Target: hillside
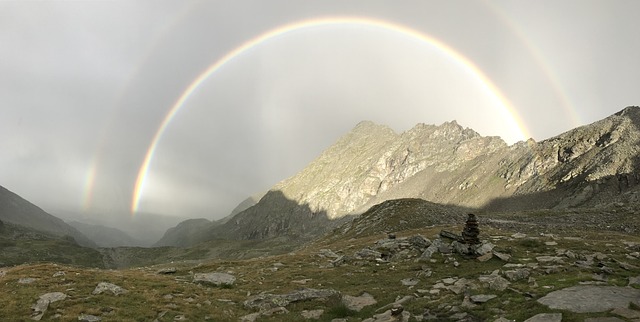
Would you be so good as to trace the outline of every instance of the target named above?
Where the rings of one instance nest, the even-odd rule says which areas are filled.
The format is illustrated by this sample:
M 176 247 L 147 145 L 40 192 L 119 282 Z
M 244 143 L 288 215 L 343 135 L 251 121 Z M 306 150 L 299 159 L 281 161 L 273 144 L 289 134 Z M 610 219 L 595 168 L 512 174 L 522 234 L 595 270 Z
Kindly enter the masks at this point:
M 326 150 L 299 173 L 277 184 L 256 204 L 236 215 L 223 225 L 209 226 L 205 234 L 192 244 L 216 238 L 239 239 L 257 239 L 287 236 L 308 239 L 328 231 L 343 221 L 358 215 L 375 205 L 388 200 L 403 198 L 419 198 L 435 203 L 491 211 L 522 211 L 540 209 L 563 209 L 583 207 L 634 199 L 640 180 L 639 144 L 640 107 L 628 107 L 623 110 L 598 122 L 577 128 L 541 142 L 530 140 L 509 146 L 497 137 L 482 137 L 477 133 L 454 122 L 448 122 L 438 126 L 419 124 L 405 133 L 396 134 L 390 128 L 370 122 L 362 122 Z
M 90 247 L 98 247 L 95 243 L 77 230 L 58 218 L 49 214 L 40 208 L 0 185 L 0 220 L 30 228 L 35 230 L 52 234 L 56 236 L 72 236 L 80 245 Z
M 635 222 L 633 208 L 621 207 L 601 209 L 539 211 L 515 214 L 486 213 L 479 215 L 482 256 L 474 257 L 458 253 L 456 243 L 439 235 L 442 229 L 458 234 L 463 228 L 464 215 L 455 208 L 414 199 L 400 199 L 386 202 L 371 209 L 355 221 L 339 228 L 323 238 L 276 256 L 265 255 L 251 259 L 177 260 L 169 262 L 171 248 L 148 249 L 166 263 L 160 265 L 114 270 L 86 269 L 78 266 L 43 263 L 0 268 L 0 320 L 17 320 L 38 319 L 124 321 L 150 320 L 167 321 L 333 321 L 337 318 L 349 321 L 523 321 L 528 319 L 576 322 L 596 318 L 608 321 L 632 321 L 640 315 L 640 240 L 637 229 L 626 233 L 622 228 Z M 604 218 L 620 225 L 591 225 Z M 150 256 L 137 247 L 135 259 Z M 391 229 L 396 238 L 386 238 Z

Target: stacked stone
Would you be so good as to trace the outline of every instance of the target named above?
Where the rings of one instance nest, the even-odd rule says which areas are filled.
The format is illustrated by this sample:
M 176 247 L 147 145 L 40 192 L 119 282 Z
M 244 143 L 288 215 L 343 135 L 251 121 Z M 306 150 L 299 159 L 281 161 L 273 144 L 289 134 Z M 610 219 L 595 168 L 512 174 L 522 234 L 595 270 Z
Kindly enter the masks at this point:
M 468 217 L 464 229 L 462 233 L 463 242 L 468 245 L 475 245 L 480 244 L 478 222 L 476 216 L 473 214 L 468 214 Z

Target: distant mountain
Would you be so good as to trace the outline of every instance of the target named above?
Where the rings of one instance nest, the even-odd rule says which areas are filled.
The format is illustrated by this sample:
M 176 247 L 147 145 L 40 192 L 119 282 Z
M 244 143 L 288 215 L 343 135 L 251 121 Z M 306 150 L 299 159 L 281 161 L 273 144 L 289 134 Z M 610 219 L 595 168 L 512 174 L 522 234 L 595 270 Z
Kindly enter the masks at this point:
M 138 246 L 146 246 L 145 242 L 135 239 L 125 232 L 116 228 L 109 227 L 101 225 L 94 225 L 71 220 L 68 224 L 75 228 L 93 241 L 100 247 Z
M 502 211 L 599 206 L 603 203 L 626 202 L 638 202 L 640 175 L 640 107 L 629 107 L 605 119 L 537 143 L 532 139 L 509 146 L 500 137 L 484 137 L 470 129 L 464 128 L 453 121 L 438 126 L 419 124 L 407 132 L 397 134 L 388 127 L 370 122 L 362 122 L 331 146 L 299 173 L 275 185 L 258 203 L 239 213 L 222 225 L 209 226 L 203 236 L 194 242 L 217 238 L 240 239 L 263 239 L 276 237 L 307 238 L 318 235 L 336 226 L 336 219 L 346 220 L 351 215 L 358 215 L 375 205 L 388 200 L 403 198 L 420 198 L 430 202 L 484 210 Z
M 25 227 L 57 236 L 70 236 L 80 245 L 90 247 L 97 247 L 96 244 L 76 229 L 66 223 L 62 220 L 50 214 L 14 193 L 1 186 L 0 187 L 0 219 L 4 222 L 16 224 Z
M 157 247 L 168 246 L 183 247 L 193 245 L 206 238 L 204 234 L 210 227 L 215 226 L 214 222 L 203 218 L 191 219 L 183 221 L 173 228 L 169 228 L 161 239 L 152 246 Z

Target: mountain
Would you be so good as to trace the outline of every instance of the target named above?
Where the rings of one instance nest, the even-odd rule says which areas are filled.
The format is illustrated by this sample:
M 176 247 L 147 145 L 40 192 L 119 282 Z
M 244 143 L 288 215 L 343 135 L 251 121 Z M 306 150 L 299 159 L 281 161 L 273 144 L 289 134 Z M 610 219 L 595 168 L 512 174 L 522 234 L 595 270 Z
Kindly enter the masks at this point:
M 71 221 L 67 223 L 75 228 L 83 234 L 87 236 L 99 246 L 97 247 L 107 247 L 130 246 L 144 246 L 145 244 L 143 241 L 135 239 L 125 232 L 119 229 L 100 225 L 89 224 L 76 221 Z
M 55 216 L 49 214 L 40 208 L 0 185 L 0 220 L 6 223 L 11 223 L 56 236 L 70 236 L 80 245 L 88 247 L 97 247 L 96 244 L 76 229 Z
M 509 146 L 500 137 L 485 137 L 452 121 L 438 126 L 419 124 L 404 133 L 398 134 L 388 127 L 370 122 L 362 122 L 331 146 L 299 173 L 277 184 L 256 204 L 234 216 L 224 224 L 207 227 L 206 232 L 196 243 L 215 238 L 242 239 L 262 239 L 286 236 L 305 239 L 318 235 L 384 201 L 401 198 L 419 198 L 435 203 L 481 210 L 502 211 L 588 207 L 608 203 L 637 200 L 639 174 L 640 107 L 629 107 L 600 121 L 577 128 L 540 142 L 530 140 Z

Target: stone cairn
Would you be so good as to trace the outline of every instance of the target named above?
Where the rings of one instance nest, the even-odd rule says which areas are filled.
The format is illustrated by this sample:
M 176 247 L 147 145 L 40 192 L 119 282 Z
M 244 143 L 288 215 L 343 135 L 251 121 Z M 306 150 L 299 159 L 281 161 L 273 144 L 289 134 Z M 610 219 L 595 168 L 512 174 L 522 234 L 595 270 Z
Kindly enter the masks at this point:
M 469 214 L 465 224 L 462 234 L 462 242 L 470 246 L 480 244 L 479 236 L 479 232 L 477 217 L 473 214 Z

